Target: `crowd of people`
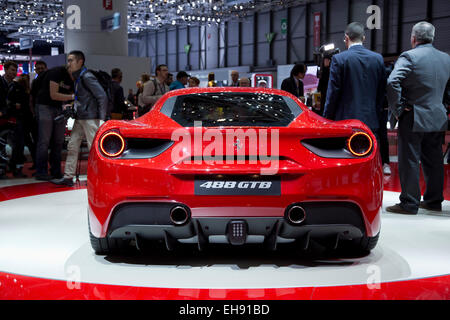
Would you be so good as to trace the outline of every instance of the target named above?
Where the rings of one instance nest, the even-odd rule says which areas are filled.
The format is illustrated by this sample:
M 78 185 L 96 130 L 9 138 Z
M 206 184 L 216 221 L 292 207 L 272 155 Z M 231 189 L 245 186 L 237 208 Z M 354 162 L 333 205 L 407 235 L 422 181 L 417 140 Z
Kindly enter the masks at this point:
M 188 88 L 200 87 L 200 81 L 197 77 L 191 76 L 185 71 L 179 71 L 176 75 L 176 81 L 173 80 L 173 75 L 168 70 L 168 66 L 164 64 L 156 66 L 155 75 L 153 78 L 147 73 L 142 74 L 136 84 L 137 90 L 135 94 L 131 88 L 129 91 L 127 99 L 132 103 L 137 106 L 138 116 L 141 116 L 150 110 L 159 98 L 167 92 L 173 90 Z M 250 87 L 251 83 L 250 79 L 246 77 L 239 78 L 239 72 L 235 70 L 232 70 L 230 87 Z M 217 82 L 215 79 L 215 75 L 212 71 L 208 76 L 207 87 L 217 87 Z
M 387 208 L 389 212 L 415 214 L 420 207 L 441 211 L 444 181 L 442 143 L 447 124 L 446 104 L 449 98 L 450 56 L 432 47 L 435 29 L 429 22 L 421 22 L 414 25 L 411 35 L 412 50 L 402 53 L 395 65 L 385 66 L 382 56 L 365 48 L 363 44 L 365 39 L 364 26 L 359 22 L 348 24 L 343 39 L 348 50 L 324 59 L 321 66 L 321 74 L 318 90 L 322 95 L 321 101 L 312 108 L 315 112 L 330 120 L 359 119 L 369 127 L 378 141 L 385 174 L 390 174 L 389 151 L 386 125 L 389 120 L 393 126 L 398 121 L 398 155 L 400 180 L 402 191 L 399 204 Z M 23 74 L 17 78 L 17 64 L 8 60 L 4 65 L 5 74 L 0 79 L 0 118 L 13 117 L 15 121 L 12 133 L 12 153 L 8 162 L 3 154 L 0 158 L 0 177 L 5 175 L 8 167 L 14 177 L 23 177 L 24 146 L 29 147 L 36 179 L 50 181 L 56 184 L 72 186 L 82 140 L 86 138 L 89 149 L 97 130 L 103 121 L 111 119 L 133 119 L 136 111 L 139 117 L 148 112 L 163 94 L 168 91 L 199 86 L 201 81 L 184 71 L 177 72 L 175 81 L 166 64 L 157 65 L 154 78 L 142 73 L 135 93 L 130 89 L 126 98 L 121 84 L 123 75 L 118 67 L 111 70 L 109 90 L 105 86 L 100 75 L 85 66 L 86 59 L 82 51 L 72 51 L 68 56 L 67 65 L 48 69 L 44 61 L 36 61 L 35 70 L 37 76 L 30 85 L 29 75 Z M 283 80 L 280 88 L 305 101 L 303 81 L 307 70 L 306 64 L 295 64 L 289 77 Z M 75 119 L 67 149 L 67 155 L 64 174 L 61 170 L 61 155 L 65 137 L 66 119 L 70 116 Z M 232 70 L 230 87 L 250 87 L 250 79 Z M 422 201 L 420 201 L 419 170 L 421 161 L 425 176 L 426 190 Z M 217 86 L 213 72 L 208 77 L 207 87 Z M 258 86 L 265 87 L 268 83 L 261 81 Z
M 12 61 L 8 61 L 4 64 L 5 74 L 0 79 L 0 118 L 14 119 L 10 136 L 12 140 L 12 153 L 9 160 L 4 155 L 0 160 L 0 177 L 4 177 L 9 168 L 14 177 L 26 177 L 22 170 L 25 162 L 24 145 L 28 147 L 33 163 L 31 169 L 37 170 L 34 174 L 35 180 L 50 181 L 57 184 L 73 185 L 73 179 L 80 149 L 81 141 L 86 138 L 89 149 L 97 130 L 103 121 L 112 117 L 113 106 L 109 107 L 109 101 L 107 91 L 102 87 L 98 78 L 85 65 L 85 57 L 82 51 L 72 51 L 68 56 L 67 65 L 48 69 L 46 63 L 42 61 L 37 61 L 35 66 L 36 78 L 30 83 L 29 75 L 23 74 L 16 78 L 18 65 Z M 69 116 L 75 119 L 67 149 L 68 149 L 64 174 L 61 169 L 62 153 L 65 137 L 67 119 Z M 112 91 L 114 91 L 114 82 L 120 82 L 120 70 L 113 70 Z M 0 152 L 5 155 L 5 143 L 10 141 L 3 141 Z
M 103 121 L 111 119 L 131 120 L 148 112 L 160 97 L 169 91 L 189 87 L 200 87 L 199 78 L 189 76 L 185 71 L 178 72 L 175 80 L 165 64 L 157 65 L 154 78 L 147 74 L 142 74 L 137 84 L 136 94 L 130 89 L 126 98 L 121 84 L 124 73 L 118 68 L 111 69 L 110 82 L 106 88 L 102 85 L 102 81 L 93 70 L 88 70 L 85 64 L 85 55 L 80 51 L 73 51 L 68 54 L 67 65 L 48 69 L 45 61 L 36 61 L 35 66 L 36 78 L 31 82 L 28 73 L 17 76 L 18 66 L 14 61 L 5 61 L 4 66 L 5 74 L 0 77 L 0 126 L 5 129 L 4 124 L 8 124 L 11 129 L 5 141 L 0 140 L 0 178 L 4 178 L 9 170 L 17 178 L 27 177 L 22 170 L 25 162 L 24 147 L 27 146 L 33 162 L 31 169 L 36 171 L 33 175 L 36 180 L 49 181 L 58 184 L 72 186 L 82 141 L 86 139 L 89 149 L 97 130 Z M 67 148 L 67 155 L 64 172 L 61 171 L 62 152 L 66 136 L 66 124 L 69 117 L 75 118 Z M 239 86 L 251 86 L 248 78 L 238 79 Z M 6 146 L 8 142 L 13 150 L 9 158 L 6 154 Z M 210 86 L 215 86 L 214 74 L 211 74 Z

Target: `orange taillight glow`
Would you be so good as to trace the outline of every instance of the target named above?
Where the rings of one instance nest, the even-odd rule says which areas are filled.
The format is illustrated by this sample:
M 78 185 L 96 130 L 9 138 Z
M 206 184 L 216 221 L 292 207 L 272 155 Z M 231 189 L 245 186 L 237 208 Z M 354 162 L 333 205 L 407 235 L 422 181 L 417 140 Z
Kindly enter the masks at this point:
M 122 136 L 118 133 L 114 131 L 113 132 L 109 132 L 103 135 L 100 140 L 99 145 L 101 151 L 105 156 L 112 157 L 116 157 L 122 154 L 125 149 L 125 141 Z
M 363 132 L 355 132 L 349 139 L 347 143 L 347 146 L 350 152 L 354 155 L 360 157 L 365 156 L 370 153 L 371 149 L 372 151 L 373 143 L 372 139 L 367 133 Z

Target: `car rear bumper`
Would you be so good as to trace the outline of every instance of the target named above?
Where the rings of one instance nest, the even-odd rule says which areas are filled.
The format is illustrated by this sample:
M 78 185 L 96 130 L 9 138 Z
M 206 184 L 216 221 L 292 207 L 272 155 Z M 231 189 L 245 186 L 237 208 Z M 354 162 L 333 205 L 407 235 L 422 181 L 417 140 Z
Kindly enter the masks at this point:
M 300 240 L 305 248 L 309 246 L 309 241 L 316 238 L 327 239 L 337 244 L 339 240 L 359 238 L 367 234 L 361 208 L 354 203 L 345 201 L 297 202 L 281 210 L 283 215 L 258 217 L 245 215 L 249 208 L 234 208 L 234 212 L 240 212 L 239 216 L 214 217 L 214 213 L 221 208 L 201 208 L 201 211 L 209 211 L 212 216 L 195 216 L 195 208 L 190 208 L 183 203 L 171 202 L 125 202 L 116 206 L 113 210 L 105 236 L 123 239 L 133 239 L 164 240 L 168 249 L 171 249 L 176 242 L 197 242 L 200 249 L 209 243 L 227 242 L 233 244 L 253 243 L 259 242 L 271 249 L 275 249 L 278 243 Z M 230 227 L 232 223 L 240 224 L 244 229 L 243 235 L 237 242 L 231 239 L 232 231 Z M 293 222 L 290 209 L 294 206 L 304 209 L 304 219 L 297 219 L 297 223 Z M 175 208 L 184 208 L 187 216 L 176 219 L 171 214 Z M 94 235 L 101 236 L 92 227 L 93 223 L 90 221 L 91 231 Z M 95 219 L 94 215 L 90 214 L 90 220 Z

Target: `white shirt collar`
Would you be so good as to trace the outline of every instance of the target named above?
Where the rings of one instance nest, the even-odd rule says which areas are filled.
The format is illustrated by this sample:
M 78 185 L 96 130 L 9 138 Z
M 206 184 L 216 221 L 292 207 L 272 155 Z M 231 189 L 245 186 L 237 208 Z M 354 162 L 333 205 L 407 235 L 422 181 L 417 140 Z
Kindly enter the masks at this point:
M 362 43 L 354 43 L 350 45 L 349 48 L 353 47 L 351 46 L 361 45 L 362 47 Z

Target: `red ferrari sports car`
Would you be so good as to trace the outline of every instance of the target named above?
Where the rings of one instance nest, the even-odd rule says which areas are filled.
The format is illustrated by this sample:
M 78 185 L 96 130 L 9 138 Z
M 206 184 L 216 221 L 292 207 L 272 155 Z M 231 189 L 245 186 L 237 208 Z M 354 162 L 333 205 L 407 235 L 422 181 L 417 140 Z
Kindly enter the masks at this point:
M 143 246 L 144 241 L 153 240 L 164 241 L 170 251 L 178 243 L 197 243 L 200 251 L 210 243 L 227 243 L 233 245 L 260 243 L 273 250 L 280 243 L 293 242 L 306 250 L 311 241 L 321 242 L 332 248 L 350 247 L 356 250 L 370 251 L 376 245 L 379 235 L 383 187 L 381 160 L 378 152 L 376 139 L 368 127 L 358 120 L 330 121 L 313 113 L 297 98 L 284 91 L 272 89 L 228 88 L 196 88 L 176 90 L 165 94 L 147 114 L 133 121 L 108 121 L 98 131 L 90 152 L 88 168 L 88 210 L 91 245 L 97 254 L 110 254 L 130 245 Z

